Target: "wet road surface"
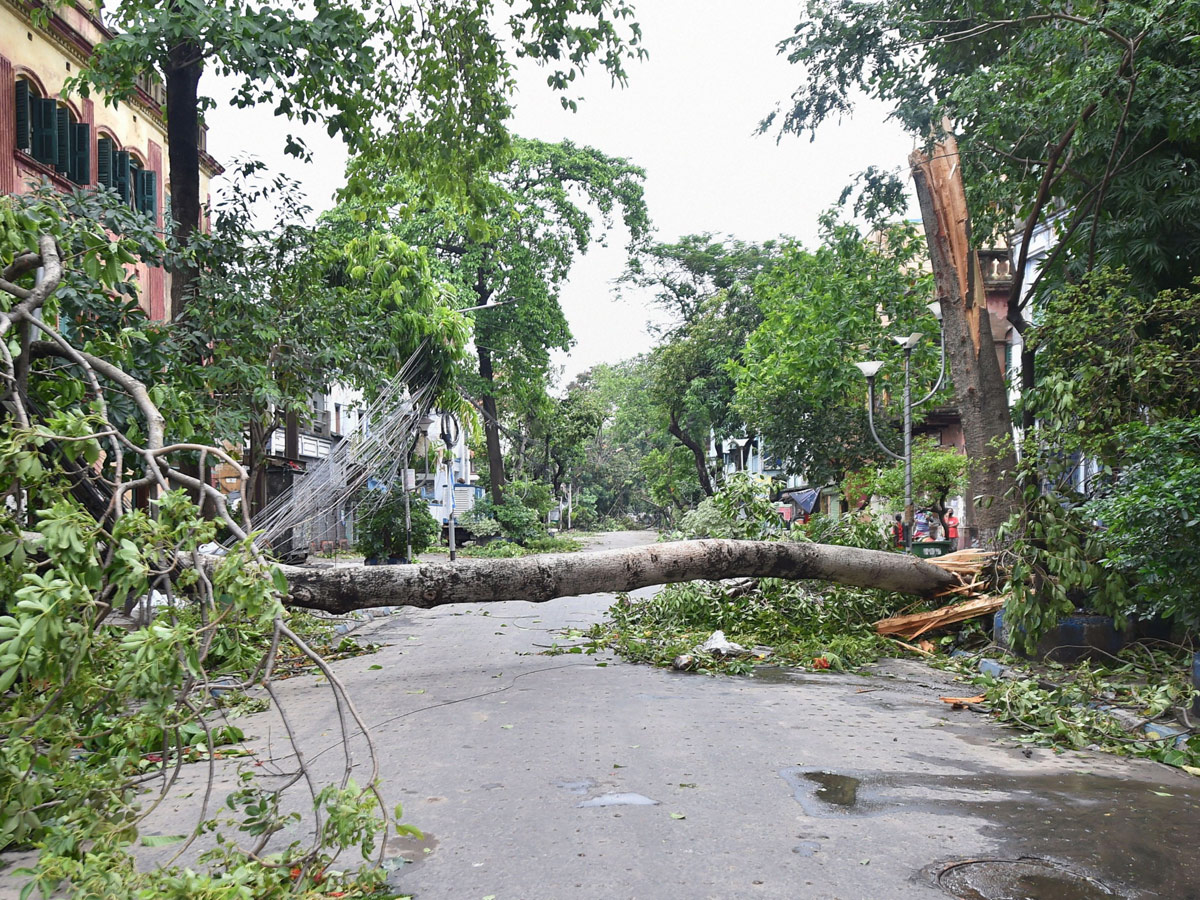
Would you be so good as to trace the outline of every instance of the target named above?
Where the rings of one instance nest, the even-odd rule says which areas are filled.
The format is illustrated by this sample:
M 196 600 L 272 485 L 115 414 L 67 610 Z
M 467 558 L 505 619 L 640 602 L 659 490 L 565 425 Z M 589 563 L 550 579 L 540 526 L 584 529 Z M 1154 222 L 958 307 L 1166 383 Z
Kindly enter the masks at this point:
M 1017 898 L 1079 900 L 1107 897 L 1200 899 L 1200 781 L 1160 764 L 1021 747 L 983 714 L 948 709 L 937 696 L 962 690 L 942 674 L 908 661 L 886 661 L 873 676 L 774 673 L 772 678 L 714 678 L 628 665 L 610 657 L 538 655 L 549 646 L 575 643 L 561 632 L 597 622 L 612 596 L 592 595 L 536 605 L 523 602 L 413 610 L 372 622 L 358 633 L 386 645 L 379 653 L 335 664 L 375 735 L 385 800 L 404 804 L 405 820 L 426 832 L 424 840 L 390 839 L 391 884 L 421 900 L 494 900 L 766 898 Z M 341 755 L 328 688 L 313 676 L 279 683 L 316 768 L 334 772 Z M 286 767 L 278 722 L 268 713 L 238 721 L 265 759 L 273 752 Z M 192 802 L 166 803 L 157 827 L 166 833 Z M 355 749 L 358 778 L 367 778 L 363 748 Z M 645 539 L 636 535 L 610 538 L 610 547 Z

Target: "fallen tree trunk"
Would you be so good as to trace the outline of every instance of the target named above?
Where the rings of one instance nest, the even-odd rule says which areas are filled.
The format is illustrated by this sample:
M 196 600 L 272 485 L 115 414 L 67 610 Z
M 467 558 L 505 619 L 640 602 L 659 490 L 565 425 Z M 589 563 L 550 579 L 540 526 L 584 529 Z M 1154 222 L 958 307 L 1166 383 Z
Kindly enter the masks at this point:
M 698 540 L 665 543 L 628 549 L 416 565 L 316 567 L 279 566 L 289 585 L 289 604 L 338 614 L 371 607 L 407 605 L 425 609 L 452 603 L 481 603 L 517 600 L 544 602 L 559 597 L 600 592 L 626 591 L 652 585 L 743 577 L 769 577 L 802 580 L 812 579 L 923 596 L 933 595 L 959 583 L 956 576 L 925 561 L 902 554 L 812 543 Z

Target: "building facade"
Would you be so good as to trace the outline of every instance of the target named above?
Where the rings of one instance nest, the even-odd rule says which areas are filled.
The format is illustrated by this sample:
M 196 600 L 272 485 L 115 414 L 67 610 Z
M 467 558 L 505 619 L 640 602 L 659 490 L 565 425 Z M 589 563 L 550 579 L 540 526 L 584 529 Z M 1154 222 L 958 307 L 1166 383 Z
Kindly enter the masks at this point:
M 85 67 L 95 48 L 113 35 L 102 21 L 99 3 L 84 0 L 45 10 L 40 5 L 16 0 L 0 0 L 0 193 L 20 193 L 45 180 L 62 191 L 98 186 L 114 190 L 127 204 L 153 217 L 160 230 L 170 217 L 164 87 L 150 72 L 139 80 L 135 96 L 114 106 L 98 98 L 75 96 L 65 89 L 67 81 Z M 139 265 L 136 272 L 142 308 L 154 320 L 170 318 L 168 276 L 163 269 Z M 201 197 L 208 197 L 209 180 L 222 170 L 205 151 L 201 132 Z M 45 24 L 36 24 L 30 12 L 36 8 L 46 14 Z

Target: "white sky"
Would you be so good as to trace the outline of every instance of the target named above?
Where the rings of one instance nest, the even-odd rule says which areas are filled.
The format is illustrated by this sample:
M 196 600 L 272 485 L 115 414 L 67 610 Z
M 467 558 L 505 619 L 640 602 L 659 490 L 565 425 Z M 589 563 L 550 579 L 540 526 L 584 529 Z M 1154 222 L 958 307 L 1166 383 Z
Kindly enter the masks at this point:
M 711 232 L 757 242 L 787 234 L 813 245 L 819 213 L 833 204 L 854 175 L 870 165 L 902 167 L 913 144 L 879 105 L 863 103 L 851 122 L 825 125 L 814 142 L 789 135 L 777 144 L 774 135 L 755 135 L 756 124 L 799 85 L 799 72 L 774 50 L 777 42 L 789 35 L 801 16 L 801 4 L 792 0 L 642 0 L 636 6 L 649 59 L 629 66 L 629 86 L 614 89 L 600 70 L 575 83 L 570 95 L 584 97 L 577 113 L 566 112 L 544 82 L 545 72 L 532 66 L 520 69 L 514 132 L 552 142 L 565 138 L 629 159 L 646 170 L 646 198 L 658 241 L 671 242 L 689 233 Z M 643 298 L 615 299 L 611 283 L 624 269 L 624 234 L 613 234 L 605 248 L 598 245 L 577 262 L 561 299 L 577 343 L 569 355 L 557 355 L 567 380 L 597 362 L 614 362 L 647 349 L 653 344 L 645 323 L 656 313 Z M 203 85 L 223 102 L 208 114 L 210 152 L 224 163 L 237 154 L 252 154 L 299 180 L 316 210 L 327 208 L 341 180 L 346 155 L 339 141 L 305 133 L 316 160 L 307 166 L 283 156 L 282 145 L 289 124 L 262 113 L 234 110 L 224 104 L 218 80 L 210 74 Z

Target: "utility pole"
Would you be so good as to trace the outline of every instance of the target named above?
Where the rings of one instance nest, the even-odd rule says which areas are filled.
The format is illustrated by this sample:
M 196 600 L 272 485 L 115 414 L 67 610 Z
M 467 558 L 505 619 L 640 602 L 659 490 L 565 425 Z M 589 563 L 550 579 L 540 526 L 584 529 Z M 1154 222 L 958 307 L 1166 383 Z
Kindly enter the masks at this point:
M 460 434 L 460 427 L 455 416 L 448 412 L 442 414 L 441 425 L 441 437 L 447 447 L 448 537 L 450 561 L 455 561 L 456 557 L 454 474 L 455 448 L 458 442 Z

